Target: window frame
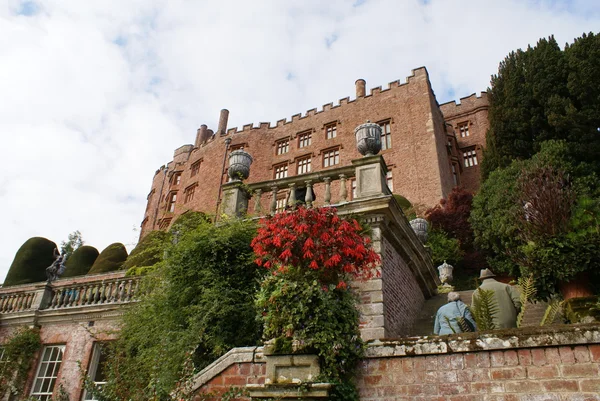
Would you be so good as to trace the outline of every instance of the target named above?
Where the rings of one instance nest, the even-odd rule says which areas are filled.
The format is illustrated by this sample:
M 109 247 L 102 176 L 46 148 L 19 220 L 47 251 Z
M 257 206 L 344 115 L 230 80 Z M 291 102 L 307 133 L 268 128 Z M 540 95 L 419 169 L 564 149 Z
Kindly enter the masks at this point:
M 470 129 L 470 122 L 468 121 L 463 122 L 457 123 L 457 131 L 458 131 L 461 138 L 465 138 L 470 136 L 469 127 Z
M 198 184 L 199 183 L 195 182 L 184 189 L 184 204 L 188 203 L 188 202 L 193 200 L 194 198 L 195 191 Z
M 53 393 L 58 382 L 58 378 L 62 367 L 62 363 L 64 359 L 65 348 L 66 348 L 65 344 L 49 344 L 43 346 L 33 380 L 30 393 L 30 397 L 37 397 L 38 400 L 45 401 L 51 401 Z M 49 357 L 52 357 L 54 348 L 59 350 L 57 356 L 61 360 L 44 360 L 47 351 L 51 349 Z M 48 373 L 48 368 L 50 364 L 54 364 L 52 371 L 51 376 L 40 376 L 41 371 L 44 364 L 45 370 L 44 375 Z M 51 379 L 48 384 L 52 384 L 51 389 L 49 385 L 46 391 L 42 391 L 46 379 Z M 42 383 L 39 386 L 38 391 L 35 390 L 38 382 Z
M 467 168 L 478 166 L 478 161 L 476 149 L 475 147 L 470 147 L 472 148 L 466 148 L 462 150 L 463 160 L 464 167 Z
M 387 171 L 386 176 L 386 184 L 391 192 L 393 193 L 394 192 L 393 173 L 391 169 Z M 391 182 L 391 186 L 390 184 Z
M 321 151 L 322 157 L 322 167 L 324 168 L 328 168 L 336 166 L 341 164 L 340 149 L 339 145 L 331 148 L 325 149 Z M 335 161 L 332 163 L 328 162 L 332 157 Z M 332 153 L 333 153 L 333 156 L 327 156 Z M 327 165 L 326 164 L 326 160 L 328 160 Z
M 200 159 L 191 164 L 190 168 L 191 172 L 190 173 L 190 177 L 192 177 L 198 174 L 199 172 L 199 170 L 203 160 L 201 159 Z
M 170 191 L 167 196 L 167 200 L 166 211 L 174 214 L 177 201 L 177 195 L 178 191 Z
M 100 362 L 103 351 L 102 349 L 107 346 L 107 342 L 94 341 L 92 348 L 92 351 L 86 375 L 94 384 L 100 388 L 107 383 L 106 381 L 102 382 L 96 382 L 95 378 Z M 80 400 L 85 401 L 98 401 L 87 389 L 85 389 Z
M 309 147 L 308 146 L 312 145 L 312 130 L 307 130 L 301 132 L 297 134 L 298 142 L 297 142 L 299 150 L 301 148 Z M 307 142 L 306 144 L 304 143 Z
M 382 148 L 381 149 L 382 151 L 387 150 L 392 148 L 391 127 L 392 122 L 391 118 L 387 118 L 376 123 L 382 128 L 381 141 Z M 390 132 L 386 132 L 386 127 L 388 127 Z
M 296 175 L 309 174 L 312 170 L 312 155 L 310 154 L 308 155 L 301 156 L 296 159 Z M 301 167 L 303 171 L 301 172 Z M 303 162 L 307 162 L 308 163 L 303 163 Z
M 331 122 L 324 125 L 325 134 L 325 138 L 326 140 L 333 139 L 337 137 L 337 121 L 333 121 L 335 122 Z
M 276 154 L 277 156 L 282 155 L 289 153 L 290 147 L 290 142 L 289 138 L 284 138 L 276 141 L 275 144 Z
M 286 178 L 289 176 L 289 164 L 286 160 L 286 162 L 273 165 L 273 178 L 274 180 Z M 277 170 L 281 168 L 282 170 L 280 171 Z M 282 174 L 282 176 L 278 175 Z

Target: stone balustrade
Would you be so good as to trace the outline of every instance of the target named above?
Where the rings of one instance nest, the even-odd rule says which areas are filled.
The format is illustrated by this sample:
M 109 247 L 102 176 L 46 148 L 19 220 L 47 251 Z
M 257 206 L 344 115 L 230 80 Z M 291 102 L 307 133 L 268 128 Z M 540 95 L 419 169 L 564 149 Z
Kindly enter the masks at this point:
M 0 295 L 0 313 L 9 313 L 25 311 L 31 309 L 33 304 L 36 297 L 36 291 L 18 291 L 20 292 L 4 294 Z
M 56 309 L 92 305 L 96 305 L 112 303 L 125 303 L 133 301 L 138 294 L 140 279 L 138 276 L 131 278 L 125 278 L 108 280 L 104 281 L 79 284 L 55 288 L 53 288 L 51 301 L 48 306 L 49 309 Z

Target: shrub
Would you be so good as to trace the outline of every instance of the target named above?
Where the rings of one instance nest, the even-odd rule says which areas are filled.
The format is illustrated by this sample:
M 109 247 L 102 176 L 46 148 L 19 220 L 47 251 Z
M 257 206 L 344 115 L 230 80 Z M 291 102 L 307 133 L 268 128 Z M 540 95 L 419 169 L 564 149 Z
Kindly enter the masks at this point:
M 127 257 L 127 251 L 124 245 L 120 243 L 113 243 L 103 250 L 95 261 L 88 273 L 89 274 L 96 274 L 116 271 L 121 269 Z
M 71 277 L 85 275 L 91 268 L 99 255 L 99 251 L 95 248 L 91 246 L 83 245 L 75 250 L 67 260 L 65 264 L 65 270 L 61 277 Z
M 454 265 L 462 259 L 463 252 L 460 248 L 460 244 L 457 238 L 449 238 L 448 234 L 442 230 L 432 229 L 429 233 L 427 243 L 431 250 L 432 261 L 436 267 L 440 265 L 445 261 Z
M 18 250 L 8 272 L 4 282 L 4 286 L 8 286 L 46 281 L 46 268 L 50 266 L 54 260 L 54 250 L 58 248 L 55 243 L 45 238 L 39 237 L 34 237 L 27 240 Z
M 153 270 L 156 264 L 163 260 L 164 254 L 171 241 L 171 236 L 169 233 L 162 231 L 152 231 L 142 238 L 135 248 L 131 252 L 124 263 L 122 268 L 127 270 L 127 275 L 136 275 L 145 274 Z

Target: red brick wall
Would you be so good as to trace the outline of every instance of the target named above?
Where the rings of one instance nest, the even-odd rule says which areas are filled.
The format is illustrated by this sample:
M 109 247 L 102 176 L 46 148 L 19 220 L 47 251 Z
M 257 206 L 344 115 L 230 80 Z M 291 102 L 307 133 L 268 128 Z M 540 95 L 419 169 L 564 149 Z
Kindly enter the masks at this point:
M 443 104 L 440 107 L 445 119 L 454 129 L 459 149 L 459 158 L 461 162 L 461 172 L 460 183 L 462 187 L 471 192 L 475 192 L 479 189 L 480 181 L 480 164 L 482 160 L 486 134 L 489 127 L 488 113 L 489 103 L 486 92 L 483 92 L 479 98 L 474 94 L 468 97 L 460 99 L 461 103 L 457 105 L 454 101 Z M 466 167 L 462 158 L 463 151 L 473 148 L 476 150 L 479 165 L 472 167 Z M 460 131 L 457 126 L 463 123 L 469 123 L 469 136 L 461 137 Z
M 256 363 L 249 362 L 245 363 L 237 363 L 230 366 L 203 386 L 193 401 L 220 401 L 221 399 L 217 394 L 222 394 L 233 387 L 242 388 L 249 384 L 264 384 L 266 376 L 266 363 Z M 214 399 L 207 397 L 206 392 L 215 395 Z M 245 400 L 250 398 L 241 398 Z
M 432 206 L 448 193 L 453 185 L 445 146 L 447 142 L 442 114 L 438 108 L 425 68 L 419 68 L 408 78 L 407 83 L 391 82 L 384 91 L 380 87 L 372 89 L 369 95 L 352 100 L 341 98 L 339 105 L 325 104 L 321 111 L 309 110 L 305 115 L 295 114 L 290 121 L 280 120 L 272 127 L 267 123 L 261 123 L 257 128 L 247 124 L 239 131 L 235 128 L 229 129 L 226 136 L 218 135 L 199 147 L 179 148 L 173 161 L 167 165 L 169 172 L 181 171 L 181 184 L 176 186 L 167 179 L 161 195 L 164 175 L 162 171 L 155 175 L 152 185 L 153 192 L 145 214 L 142 235 L 157 228 L 161 218 L 175 217 L 165 211 L 167 194 L 171 191 L 178 191 L 175 216 L 192 209 L 214 214 L 219 188 L 226 138 L 232 138 L 231 146 L 242 145 L 254 158 L 248 183 L 259 182 L 273 179 L 273 165 L 288 162 L 288 176 L 296 175 L 296 157 L 308 155 L 312 157 L 312 172 L 322 170 L 322 151 L 335 146 L 340 146 L 340 166 L 350 165 L 352 160 L 360 157 L 355 145 L 354 128 L 368 120 L 375 122 L 391 119 L 392 148 L 381 152 L 393 174 L 394 192 L 401 194 L 414 203 Z M 312 131 L 312 143 L 309 147 L 299 148 L 297 134 L 308 130 Z M 282 155 L 276 155 L 276 141 L 284 138 L 290 139 L 289 152 Z M 337 121 L 337 138 L 325 139 L 325 125 Z M 198 184 L 193 200 L 185 202 L 184 190 L 193 184 Z M 200 159 L 201 163 L 198 175 L 191 176 L 191 165 Z M 323 191 L 316 187 L 317 199 L 322 201 Z M 337 193 L 339 183 L 333 183 L 332 193 Z M 158 219 L 154 221 L 155 212 L 158 208 Z
M 364 360 L 361 365 L 358 383 L 362 400 L 433 401 L 582 401 L 600 400 L 600 345 L 582 345 L 526 349 L 491 351 L 483 351 L 475 353 L 459 353 L 447 355 L 413 356 Z
M 385 337 L 389 338 L 401 336 L 407 334 L 413 323 L 418 317 L 422 306 L 425 300 L 424 296 L 414 276 L 406 262 L 387 239 L 383 236 L 382 241 L 382 264 L 384 267 L 382 271 L 383 293 L 385 324 Z

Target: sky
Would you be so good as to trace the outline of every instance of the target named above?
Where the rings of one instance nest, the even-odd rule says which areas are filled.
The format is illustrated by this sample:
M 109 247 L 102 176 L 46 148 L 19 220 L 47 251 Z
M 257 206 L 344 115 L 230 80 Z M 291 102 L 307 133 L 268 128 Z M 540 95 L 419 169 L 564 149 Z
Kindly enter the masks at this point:
M 230 109 L 229 127 L 282 119 L 348 96 L 354 98 L 354 81 L 362 77 L 370 89 L 400 79 L 402 83 L 415 67 L 426 66 L 439 104 L 486 90 L 498 64 L 509 52 L 553 34 L 561 45 L 600 27 L 600 2 L 596 0 L 241 0 L 58 0 L 0 0 L 0 159 L 4 166 L 0 171 L 0 206 L 3 212 L 0 234 L 0 279 L 1 283 L 19 247 L 30 237 L 43 236 L 59 244 L 72 232 L 79 229 L 85 242 L 101 250 L 113 242 L 122 242 L 131 250 L 136 243 L 154 171 L 171 160 L 175 148 L 194 141 L 197 128 L 203 123 L 216 130 L 220 108 Z

